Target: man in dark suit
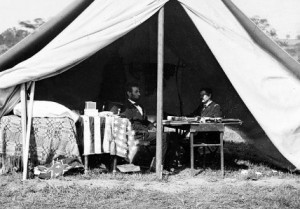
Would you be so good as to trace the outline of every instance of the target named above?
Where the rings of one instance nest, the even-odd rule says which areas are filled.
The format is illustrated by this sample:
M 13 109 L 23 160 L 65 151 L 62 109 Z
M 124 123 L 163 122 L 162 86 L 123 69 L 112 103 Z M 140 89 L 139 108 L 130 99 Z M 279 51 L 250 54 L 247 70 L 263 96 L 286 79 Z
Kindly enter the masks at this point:
M 129 119 L 132 125 L 132 128 L 135 132 L 135 138 L 139 140 L 140 141 L 144 141 L 149 142 L 149 146 L 155 146 L 156 144 L 156 128 L 154 124 L 147 119 L 147 116 L 145 110 L 141 104 L 139 104 L 140 97 L 141 95 L 139 85 L 134 83 L 131 83 L 127 85 L 126 92 L 128 98 L 127 99 L 124 106 L 121 111 L 121 117 L 125 117 Z M 166 136 L 164 133 L 162 141 L 162 165 L 164 162 L 164 160 L 167 149 L 167 143 Z M 139 150 L 136 155 L 137 159 L 139 154 Z
M 201 118 L 200 122 L 204 122 L 203 118 L 206 117 L 215 118 L 222 117 L 222 113 L 220 105 L 216 103 L 212 100 L 212 90 L 209 88 L 202 88 L 200 91 L 201 105 L 194 111 L 192 115 L 195 116 L 200 116 Z
M 212 100 L 213 93 L 211 89 L 209 88 L 202 88 L 200 91 L 200 95 L 201 103 L 199 106 L 190 116 L 196 116 L 200 118 L 200 123 L 205 123 L 207 118 L 220 118 L 224 115 L 222 115 L 222 111 L 220 105 L 216 103 Z M 199 144 L 200 143 L 216 144 L 219 143 L 219 132 L 211 132 L 207 133 L 199 132 L 195 134 L 194 142 Z M 217 149 L 210 149 L 212 153 L 216 153 Z M 187 150 L 187 152 L 189 152 L 189 146 Z

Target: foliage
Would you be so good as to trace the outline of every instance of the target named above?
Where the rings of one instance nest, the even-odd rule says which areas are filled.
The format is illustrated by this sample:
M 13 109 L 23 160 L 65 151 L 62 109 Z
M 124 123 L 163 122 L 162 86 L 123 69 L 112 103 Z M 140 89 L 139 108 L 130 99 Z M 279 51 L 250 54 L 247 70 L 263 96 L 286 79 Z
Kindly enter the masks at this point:
M 280 46 L 287 46 L 287 43 L 279 39 L 276 31 L 270 24 L 267 19 L 259 17 L 260 16 L 255 16 L 251 18 L 250 18 L 258 27 L 259 28 L 264 32 L 273 40 Z M 289 36 L 288 34 L 287 36 Z
M 10 48 L 20 41 L 28 35 L 31 34 L 27 31 L 22 29 L 18 29 L 14 27 L 6 30 L 0 35 L 0 44 L 3 45 L 8 46 L 6 47 Z
M 26 20 L 28 21 L 20 21 L 19 24 L 21 26 L 28 29 L 34 30 L 39 27 L 46 22 L 41 18 L 37 18 L 32 21 Z
M 28 21 L 23 21 L 19 22 L 20 27 L 15 27 L 9 28 L 2 33 L 0 35 L 0 55 L 7 51 L 8 49 L 12 47 L 23 39 L 30 34 L 37 28 L 43 24 L 44 22 L 44 20 L 40 18 L 37 18 L 32 21 L 26 20 Z

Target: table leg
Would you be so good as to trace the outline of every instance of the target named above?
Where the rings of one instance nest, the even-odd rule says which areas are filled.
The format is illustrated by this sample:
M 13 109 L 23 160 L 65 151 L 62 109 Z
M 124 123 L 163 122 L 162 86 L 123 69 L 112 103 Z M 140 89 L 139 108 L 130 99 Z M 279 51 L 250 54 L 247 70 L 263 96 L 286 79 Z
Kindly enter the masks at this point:
M 204 145 L 203 150 L 203 169 L 207 168 L 206 167 L 206 148 Z
M 191 174 L 193 177 L 194 173 L 194 133 L 190 133 L 190 151 L 191 159 L 190 157 L 191 163 Z
M 221 160 L 221 174 L 224 179 L 224 156 L 223 141 L 223 132 L 220 132 L 220 146 L 221 152 L 220 150 Z
M 113 175 L 115 175 L 117 171 L 116 169 L 117 163 L 117 158 L 116 154 L 113 158 Z
M 179 153 L 179 148 L 178 150 L 179 144 L 179 136 L 178 138 L 180 131 L 178 128 L 174 129 L 176 130 L 175 134 L 176 133 L 174 138 L 175 138 L 173 142 L 174 144 L 173 149 L 175 149 L 176 150 L 174 154 L 175 154 L 175 165 L 177 169 L 179 165 L 178 159 Z M 171 163 L 172 166 L 174 162 L 174 159 Z
M 84 171 L 86 175 L 88 172 L 88 155 L 85 155 L 84 158 Z

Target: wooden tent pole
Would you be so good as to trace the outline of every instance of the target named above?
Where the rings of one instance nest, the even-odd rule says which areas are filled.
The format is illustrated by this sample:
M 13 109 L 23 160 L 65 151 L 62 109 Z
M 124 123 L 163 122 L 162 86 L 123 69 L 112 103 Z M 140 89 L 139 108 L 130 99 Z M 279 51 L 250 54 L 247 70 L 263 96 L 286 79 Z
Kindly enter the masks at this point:
M 156 144 L 156 173 L 158 177 L 158 178 L 162 179 L 162 144 L 163 126 L 162 122 L 163 118 L 163 77 L 164 55 L 164 7 L 162 7 L 159 12 L 158 19 L 158 42 L 157 73 L 157 123 Z
M 21 112 L 22 110 L 21 114 L 22 130 L 22 154 L 23 164 L 23 168 L 25 167 L 24 160 L 25 156 L 26 138 L 27 114 L 27 100 L 26 96 L 27 94 L 26 83 L 23 83 L 21 86 L 21 91 L 20 95 L 21 99 L 21 108 L 22 106 Z
M 30 139 L 31 129 L 32 119 L 33 105 L 35 89 L 35 82 L 32 82 L 31 88 L 30 91 L 30 98 L 28 112 L 27 129 L 26 134 L 25 151 L 25 155 L 23 160 L 24 164 L 23 173 L 23 180 L 26 180 L 28 175 L 28 161 L 29 153 Z

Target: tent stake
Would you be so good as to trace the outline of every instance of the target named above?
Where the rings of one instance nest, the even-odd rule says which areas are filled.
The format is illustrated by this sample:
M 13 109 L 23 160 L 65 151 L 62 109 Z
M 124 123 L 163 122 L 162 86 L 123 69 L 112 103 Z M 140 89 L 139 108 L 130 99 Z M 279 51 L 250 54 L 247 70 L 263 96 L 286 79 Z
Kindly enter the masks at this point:
M 157 118 L 156 122 L 157 120 L 156 147 L 156 174 L 159 179 L 162 179 L 162 169 L 163 171 L 162 164 L 162 142 L 163 126 L 162 122 L 163 116 L 163 71 L 164 59 L 164 7 L 162 7 L 159 12 L 158 19 L 158 45 L 157 66 Z
M 23 173 L 23 180 L 26 180 L 28 175 L 28 160 L 29 154 L 30 138 L 31 128 L 32 120 L 33 104 L 35 88 L 35 82 L 32 82 L 31 88 L 30 91 L 30 95 L 29 108 L 28 112 L 27 129 L 26 134 L 25 151 L 25 155 L 23 160 L 24 164 Z M 23 146 L 24 148 L 24 145 Z
M 25 157 L 26 138 L 27 114 L 27 100 L 26 96 L 27 94 L 26 83 L 23 83 L 21 86 L 21 105 L 22 109 L 20 110 L 22 111 L 21 113 L 22 131 L 22 159 L 26 158 Z M 25 166 L 23 159 L 23 170 Z

